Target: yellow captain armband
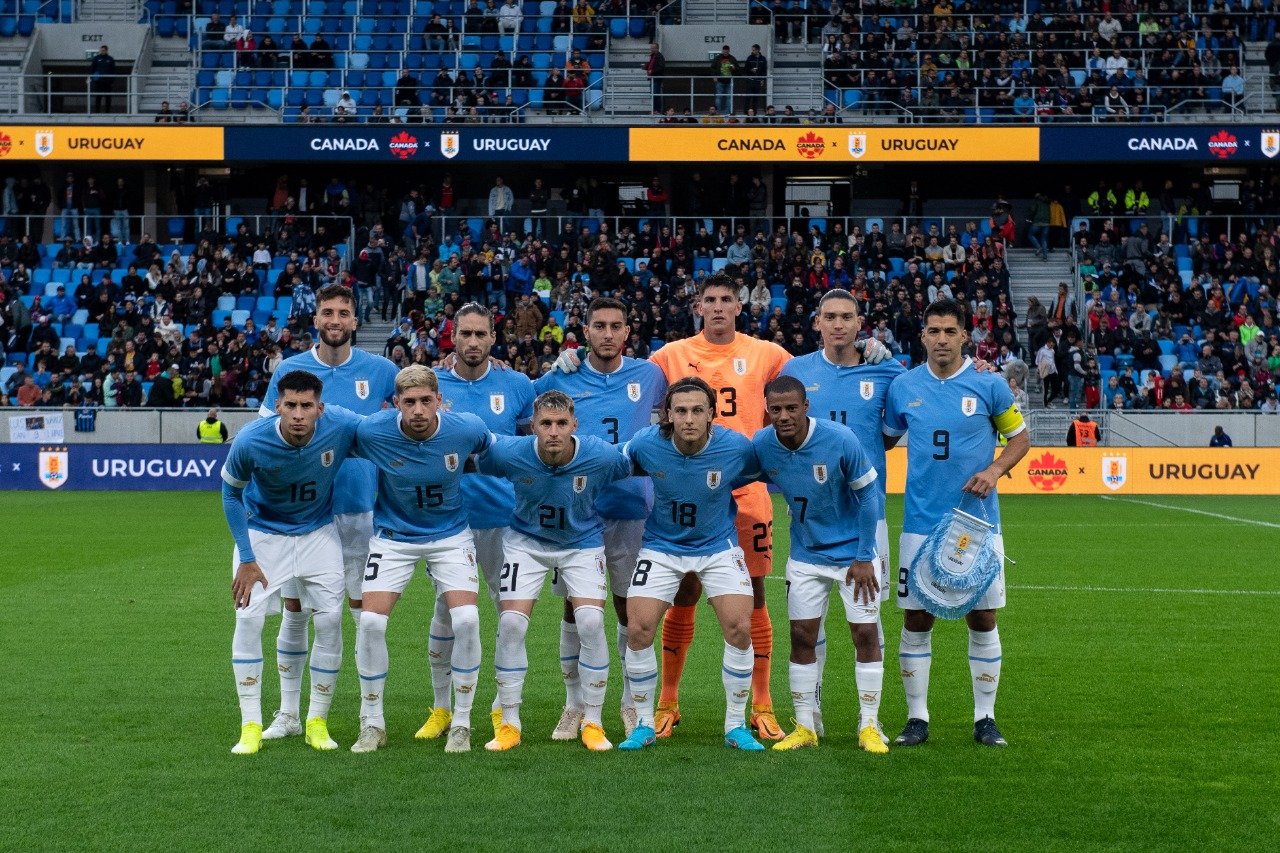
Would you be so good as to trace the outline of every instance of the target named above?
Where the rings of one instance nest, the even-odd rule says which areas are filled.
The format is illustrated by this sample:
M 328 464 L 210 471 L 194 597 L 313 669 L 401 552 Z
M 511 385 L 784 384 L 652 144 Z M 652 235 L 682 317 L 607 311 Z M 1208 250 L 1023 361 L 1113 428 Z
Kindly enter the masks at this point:
M 1026 427 L 1023 416 L 1015 403 L 1003 412 L 993 417 L 992 421 L 999 433 L 1006 438 L 1011 437 L 1023 431 Z

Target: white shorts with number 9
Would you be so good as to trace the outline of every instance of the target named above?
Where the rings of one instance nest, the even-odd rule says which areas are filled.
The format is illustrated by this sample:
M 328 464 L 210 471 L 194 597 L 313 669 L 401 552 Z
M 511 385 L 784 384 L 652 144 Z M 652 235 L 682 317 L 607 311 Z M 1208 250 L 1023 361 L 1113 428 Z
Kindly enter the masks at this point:
M 708 599 L 721 595 L 733 594 L 747 596 L 752 596 L 752 587 L 743 552 L 738 546 L 732 546 L 724 551 L 705 556 L 685 556 L 668 554 L 648 549 L 640 550 L 627 596 L 654 598 L 672 604 L 684 575 L 692 572 L 698 575 Z

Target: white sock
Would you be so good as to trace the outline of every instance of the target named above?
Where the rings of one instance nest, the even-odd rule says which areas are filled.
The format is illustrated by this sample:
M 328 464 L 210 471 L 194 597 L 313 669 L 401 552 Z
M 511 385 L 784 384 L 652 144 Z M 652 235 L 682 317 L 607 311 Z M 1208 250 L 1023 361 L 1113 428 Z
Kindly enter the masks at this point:
M 929 679 L 931 663 L 931 632 L 912 632 L 904 628 L 901 633 L 899 657 L 904 688 L 908 709 L 908 718 L 929 721 L 929 715 L 927 706 Z
M 449 709 L 451 705 L 451 666 L 455 637 L 449 609 L 445 604 L 442 596 L 438 596 L 429 629 L 429 637 L 428 648 L 433 699 L 433 707 Z
M 262 632 L 265 621 L 265 616 L 237 617 L 235 624 L 232 647 L 232 663 L 243 724 L 262 723 L 261 700 L 261 685 L 263 664 L 262 643 Z
M 521 728 L 519 713 L 524 682 L 528 666 L 525 638 L 529 622 L 528 616 L 517 611 L 509 610 L 501 613 L 499 620 L 499 632 L 495 660 L 499 700 L 502 708 L 503 722 Z
M 637 712 L 638 725 L 653 728 L 655 696 L 658 688 L 657 679 L 658 672 L 656 656 L 653 645 L 638 650 L 628 648 L 626 652 L 625 665 L 629 682 L 631 686 L 631 700 Z
M 749 699 L 754 660 L 753 648 L 750 644 L 746 649 L 738 649 L 726 642 L 722 662 L 722 680 L 726 697 L 725 731 L 726 733 L 745 724 L 745 710 Z
M 580 693 L 584 710 L 584 721 L 602 726 L 602 709 L 607 687 L 610 656 L 604 629 L 604 612 L 602 607 L 585 605 L 574 608 L 574 613 L 581 647 L 579 666 L 586 673 L 580 684 Z
M 348 609 L 351 614 L 355 628 L 355 635 L 357 639 L 357 643 L 353 649 L 353 657 L 355 657 L 358 666 L 359 643 L 358 643 L 360 624 L 363 612 L 362 607 L 351 607 L 348 602 Z M 363 567 L 363 560 L 360 565 Z M 363 568 L 360 569 L 363 573 Z
M 975 722 L 987 717 L 994 719 L 994 710 L 1001 669 L 1002 648 L 997 627 L 988 632 L 969 631 L 969 660 L 975 704 Z
M 452 645 L 451 656 L 451 670 L 454 699 L 453 725 L 469 728 L 481 660 L 481 651 L 478 609 L 476 605 L 463 605 L 449 609 L 449 614 L 456 638 Z
M 299 717 L 301 685 L 307 657 L 309 613 L 284 610 L 277 638 L 277 667 L 280 677 L 281 711 Z
M 627 626 L 620 623 L 616 626 L 617 647 L 619 655 L 622 681 L 621 709 L 634 709 L 635 705 L 632 699 L 630 680 L 626 665 L 627 649 L 629 638 L 629 631 Z
M 813 713 L 821 718 L 821 707 L 822 691 L 827 651 L 827 637 L 825 631 L 825 614 L 819 625 L 819 630 L 815 646 L 816 664 L 816 680 L 813 698 Z M 806 724 L 809 729 L 813 727 Z
M 870 724 L 878 722 L 878 713 L 883 687 L 884 669 L 883 661 L 874 662 L 855 662 L 855 682 L 859 697 L 860 716 L 859 721 L 859 730 Z
M 310 667 L 311 688 L 307 718 L 327 718 L 333 698 L 342 658 L 342 620 L 340 611 L 314 614 L 315 638 L 311 656 Z
M 370 612 L 362 615 L 359 627 L 357 646 L 357 665 L 361 687 L 361 717 L 364 724 L 384 729 L 386 725 L 383 712 L 385 688 L 389 659 L 386 637 L 388 616 Z
M 560 626 L 560 666 L 565 687 L 566 699 L 566 707 L 581 708 L 583 703 L 579 668 L 582 644 L 577 624 L 562 619 Z
M 819 673 L 819 663 L 804 664 L 789 662 L 789 683 L 797 724 L 811 730 L 815 728 L 814 719 Z

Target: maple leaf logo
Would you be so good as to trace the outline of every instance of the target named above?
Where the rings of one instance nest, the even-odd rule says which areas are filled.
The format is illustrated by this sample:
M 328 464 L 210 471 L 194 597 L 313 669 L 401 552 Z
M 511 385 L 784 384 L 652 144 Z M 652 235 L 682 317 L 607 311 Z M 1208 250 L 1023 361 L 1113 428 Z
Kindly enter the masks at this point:
M 1033 460 L 1029 463 L 1027 471 L 1030 484 L 1039 490 L 1048 492 L 1057 490 L 1065 484 L 1068 477 L 1068 471 L 1066 463 L 1063 459 L 1056 457 L 1053 453 L 1046 451 L 1037 459 Z
M 818 135 L 811 130 L 805 135 L 800 137 L 796 144 L 796 150 L 803 158 L 811 160 L 823 154 L 826 146 L 823 137 Z
M 1236 136 L 1223 129 L 1209 138 L 1208 149 L 1213 155 L 1220 159 L 1226 159 L 1235 155 L 1239 148 Z
M 4 157 L 10 155 L 12 148 L 12 141 L 10 136 L 0 131 L 0 157 Z
M 402 160 L 408 159 L 416 155 L 419 147 L 417 138 L 404 130 L 391 138 L 389 145 L 389 149 L 393 155 Z

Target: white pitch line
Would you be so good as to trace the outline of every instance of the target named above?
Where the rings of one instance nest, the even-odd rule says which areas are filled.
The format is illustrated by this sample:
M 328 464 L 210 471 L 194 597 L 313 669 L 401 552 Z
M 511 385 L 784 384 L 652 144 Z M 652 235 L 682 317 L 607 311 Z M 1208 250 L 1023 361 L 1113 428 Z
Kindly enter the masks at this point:
M 1120 588 L 1089 586 L 1018 585 L 1010 584 L 1009 588 L 1016 590 L 1046 591 L 1149 594 L 1158 593 L 1253 596 L 1280 596 L 1280 590 L 1251 590 L 1184 588 Z
M 1152 501 L 1148 501 L 1103 495 L 1101 500 L 1122 502 L 1201 515 L 1238 523 L 1249 524 L 1263 527 L 1280 529 L 1280 523 L 1270 522 L 1261 520 L 1244 518 L 1192 508 L 1165 504 Z

